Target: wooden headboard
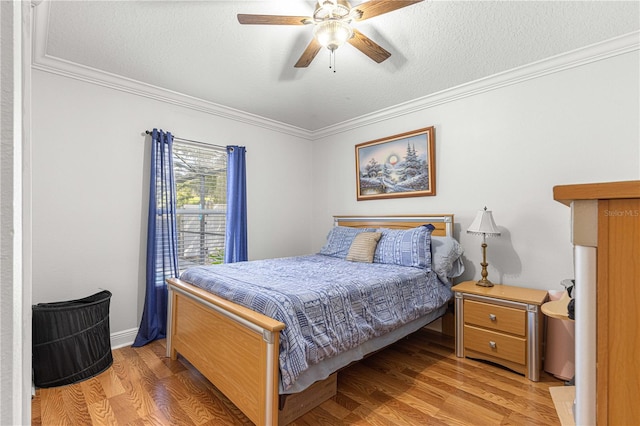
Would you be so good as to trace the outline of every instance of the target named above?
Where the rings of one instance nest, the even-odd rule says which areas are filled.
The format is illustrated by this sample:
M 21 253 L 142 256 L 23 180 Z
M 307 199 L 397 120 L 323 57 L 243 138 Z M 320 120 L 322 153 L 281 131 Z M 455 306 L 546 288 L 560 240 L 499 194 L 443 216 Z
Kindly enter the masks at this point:
M 453 236 L 454 224 L 454 214 L 441 214 L 439 215 L 409 215 L 387 216 L 334 216 L 334 225 L 338 226 L 378 228 L 403 229 L 408 229 L 420 226 L 426 224 L 432 224 L 435 228 L 431 234 L 435 236 Z

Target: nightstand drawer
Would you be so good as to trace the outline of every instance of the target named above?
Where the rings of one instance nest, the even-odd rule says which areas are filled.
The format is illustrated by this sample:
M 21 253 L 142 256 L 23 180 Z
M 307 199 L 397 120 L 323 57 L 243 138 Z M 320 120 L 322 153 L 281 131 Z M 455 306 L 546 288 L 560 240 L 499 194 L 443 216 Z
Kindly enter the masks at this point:
M 523 309 L 518 309 L 481 302 L 469 300 L 464 300 L 464 323 L 517 335 L 525 337 L 526 333 L 526 313 Z
M 510 336 L 495 332 L 465 325 L 464 330 L 465 336 L 464 343 L 465 349 L 467 349 L 482 353 L 519 364 L 526 365 L 526 339 L 523 337 Z

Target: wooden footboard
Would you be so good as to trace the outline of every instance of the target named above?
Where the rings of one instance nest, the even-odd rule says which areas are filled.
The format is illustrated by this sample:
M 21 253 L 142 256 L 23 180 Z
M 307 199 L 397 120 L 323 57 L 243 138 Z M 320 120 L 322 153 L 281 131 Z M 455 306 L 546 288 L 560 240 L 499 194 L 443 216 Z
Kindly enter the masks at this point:
M 167 338 L 167 356 L 176 359 L 178 352 L 191 363 L 241 410 L 250 420 L 259 425 L 278 425 L 278 377 L 279 331 L 286 327 L 283 323 L 223 299 L 178 279 L 169 279 L 169 312 Z

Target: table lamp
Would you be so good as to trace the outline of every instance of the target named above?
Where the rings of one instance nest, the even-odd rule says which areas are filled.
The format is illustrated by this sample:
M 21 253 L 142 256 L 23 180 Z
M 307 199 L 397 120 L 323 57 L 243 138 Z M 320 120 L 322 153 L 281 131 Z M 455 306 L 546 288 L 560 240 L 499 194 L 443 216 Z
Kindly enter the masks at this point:
M 478 212 L 473 222 L 467 230 L 467 233 L 474 234 L 481 234 L 483 237 L 482 250 L 483 260 L 481 264 L 482 268 L 481 279 L 475 284 L 484 287 L 491 287 L 494 285 L 487 278 L 488 274 L 487 269 L 488 264 L 486 261 L 486 236 L 499 236 L 500 232 L 497 227 L 492 216 L 492 212 L 485 207 L 484 210 L 478 211 Z

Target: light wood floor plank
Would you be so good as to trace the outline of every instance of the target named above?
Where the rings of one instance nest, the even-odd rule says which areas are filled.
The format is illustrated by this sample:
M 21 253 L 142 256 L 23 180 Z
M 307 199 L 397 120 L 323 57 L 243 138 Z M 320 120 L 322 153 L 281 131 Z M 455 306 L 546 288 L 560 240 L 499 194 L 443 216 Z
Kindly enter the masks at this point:
M 377 374 L 377 370 L 366 368 L 372 363 L 368 360 L 364 360 L 357 368 L 353 368 L 344 373 L 349 375 L 345 379 L 356 382 L 362 380 L 368 381 L 368 376 L 375 375 L 381 379 L 377 384 L 382 391 L 387 395 L 396 399 L 419 411 L 428 416 L 433 416 L 438 410 L 444 399 L 439 397 L 434 398 L 427 392 L 425 392 L 424 387 L 418 385 L 415 380 L 394 370 L 389 371 L 381 375 Z
M 449 426 L 454 425 L 536 425 L 560 425 L 549 391 L 549 386 L 563 386 L 562 382 L 543 372 L 540 382 L 532 382 L 523 376 L 498 366 L 474 360 L 455 357 L 453 338 L 423 329 L 390 347 L 344 369 L 338 373 L 338 390 L 335 396 L 295 421 L 291 425 L 371 426 L 410 425 Z M 245 416 L 185 359 L 180 357 L 175 361 L 165 357 L 165 340 L 158 340 L 142 348 L 120 348 L 113 351 L 114 363 L 108 370 L 93 378 L 68 386 L 37 390 L 32 402 L 32 425 L 159 425 L 209 426 L 253 424 Z
M 108 398 L 103 385 L 103 381 L 107 381 L 102 377 L 108 378 L 110 374 L 103 374 L 83 381 L 75 385 L 79 386 L 86 404 L 90 405 L 97 402 L 103 401 Z
M 438 411 L 440 406 L 444 401 L 448 394 L 436 388 L 426 386 L 421 382 L 415 379 L 417 374 L 411 374 L 412 372 L 405 369 L 403 365 L 399 363 L 393 364 L 393 361 L 377 357 L 372 357 L 362 361 L 363 366 L 369 367 L 373 370 L 368 373 L 377 376 L 386 378 L 386 386 L 389 389 L 396 389 L 397 393 L 403 389 L 410 390 L 410 396 L 415 398 L 415 402 L 420 408 L 424 412 L 431 415 Z M 394 365 L 395 368 L 385 368 L 389 365 Z
M 343 425 L 344 419 L 336 417 L 334 413 L 325 409 L 324 407 L 320 406 L 313 410 L 313 412 L 308 414 L 302 418 L 298 419 L 295 423 L 299 426 L 336 426 Z
M 343 420 L 344 418 L 348 416 L 351 411 L 345 408 L 341 405 L 337 403 L 336 398 L 331 398 L 323 403 L 317 408 L 322 408 L 322 410 L 317 410 L 321 413 L 325 412 L 330 414 L 333 419 Z
M 88 412 L 90 416 L 91 421 L 87 423 L 77 423 L 80 424 L 108 425 L 117 425 L 118 423 L 116 415 L 112 408 L 110 401 L 107 399 L 103 399 L 105 400 L 98 401 L 92 404 L 88 405 Z
M 133 422 L 127 425 L 134 426 L 159 426 L 172 425 L 174 424 L 172 420 L 164 416 L 162 412 L 158 410 L 145 416 L 137 419 Z
M 85 397 L 85 395 L 79 383 L 78 383 L 64 387 L 63 398 L 66 410 L 74 424 L 90 424 L 92 423 Z
M 72 421 L 65 410 L 63 398 L 63 390 L 60 386 L 55 388 L 47 388 L 41 390 L 42 399 L 41 404 L 41 421 L 43 425 L 73 425 Z
M 96 378 L 99 382 L 107 399 L 121 394 L 125 392 L 124 388 L 113 367 L 104 372 L 107 374 L 99 374 Z
M 114 415 L 120 425 L 126 425 L 136 421 L 140 416 L 132 403 L 129 395 L 125 393 L 109 398 L 108 400 L 110 408 Z
M 178 400 L 178 402 L 183 410 L 189 417 L 193 424 L 198 425 L 198 426 L 207 423 L 215 418 L 212 412 L 209 411 L 206 405 L 201 402 L 198 398 L 187 396 L 188 397 Z
M 149 346 L 145 346 L 140 348 L 136 351 L 139 357 L 144 363 L 154 374 L 158 379 L 169 377 L 173 376 L 173 372 L 163 363 L 162 358 L 159 358 L 157 353 L 152 350 Z

